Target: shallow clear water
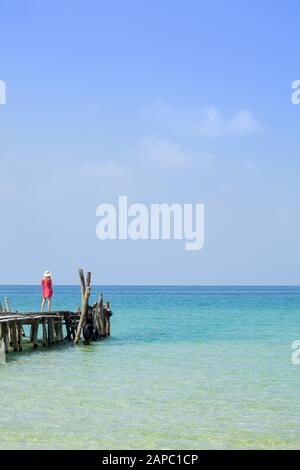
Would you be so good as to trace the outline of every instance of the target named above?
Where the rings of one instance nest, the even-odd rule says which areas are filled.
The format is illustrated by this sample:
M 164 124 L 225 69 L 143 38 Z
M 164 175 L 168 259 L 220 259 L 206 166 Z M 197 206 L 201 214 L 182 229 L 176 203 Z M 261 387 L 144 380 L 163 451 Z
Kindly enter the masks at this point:
M 93 287 L 92 297 L 97 298 L 98 292 L 103 291 L 106 299 L 110 299 L 114 313 L 112 320 L 112 338 L 86 346 L 58 345 L 45 350 L 32 351 L 31 347 L 23 353 L 9 354 L 7 366 L 0 366 L 1 393 L 0 426 L 0 448 L 110 449 L 285 448 L 300 448 L 298 432 L 300 413 L 300 366 L 293 365 L 291 359 L 291 343 L 300 337 L 300 287 Z M 8 295 L 13 309 L 25 310 L 40 309 L 40 287 L 0 286 L 0 299 Z M 53 309 L 74 309 L 80 302 L 79 287 L 61 286 L 55 289 Z

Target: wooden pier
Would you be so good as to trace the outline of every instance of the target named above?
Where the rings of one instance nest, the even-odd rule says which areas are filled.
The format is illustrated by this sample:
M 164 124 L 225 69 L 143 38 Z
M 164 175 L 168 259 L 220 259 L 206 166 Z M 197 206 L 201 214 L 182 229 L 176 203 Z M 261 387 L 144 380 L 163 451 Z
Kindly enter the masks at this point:
M 92 341 L 100 340 L 110 335 L 110 318 L 111 314 L 109 304 L 104 305 L 103 299 L 103 295 L 99 294 L 98 301 L 91 306 L 89 303 L 91 288 L 91 273 L 87 273 L 86 279 L 83 272 L 80 268 L 79 273 L 81 289 L 82 305 L 74 311 L 30 312 L 12 312 L 7 298 L 4 299 L 4 308 L 0 305 L 0 363 L 5 363 L 6 359 L 6 354 L 10 352 L 18 352 L 22 351 L 24 343 L 31 343 L 36 350 L 40 345 L 45 348 L 58 343 L 62 343 L 66 341 L 76 344 L 82 339 L 83 344 L 88 344 Z

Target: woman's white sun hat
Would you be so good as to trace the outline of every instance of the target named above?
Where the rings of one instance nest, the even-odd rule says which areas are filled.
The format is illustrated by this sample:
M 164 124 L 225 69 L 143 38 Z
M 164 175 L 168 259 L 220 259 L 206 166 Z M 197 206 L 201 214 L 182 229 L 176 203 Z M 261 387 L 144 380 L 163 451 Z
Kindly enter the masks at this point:
M 45 277 L 49 277 L 53 274 L 49 271 L 45 271 L 44 276 Z

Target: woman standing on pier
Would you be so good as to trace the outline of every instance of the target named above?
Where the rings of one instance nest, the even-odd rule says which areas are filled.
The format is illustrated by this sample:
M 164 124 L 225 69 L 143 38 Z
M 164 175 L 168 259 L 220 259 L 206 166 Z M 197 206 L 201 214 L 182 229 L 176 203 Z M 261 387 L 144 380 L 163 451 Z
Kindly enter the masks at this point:
M 42 297 L 43 297 L 41 309 L 42 313 L 44 310 L 44 308 L 45 304 L 47 298 L 48 300 L 48 312 L 52 311 L 51 310 L 51 301 L 53 292 L 52 287 L 51 273 L 50 271 L 46 271 L 43 278 L 41 283 L 42 285 Z

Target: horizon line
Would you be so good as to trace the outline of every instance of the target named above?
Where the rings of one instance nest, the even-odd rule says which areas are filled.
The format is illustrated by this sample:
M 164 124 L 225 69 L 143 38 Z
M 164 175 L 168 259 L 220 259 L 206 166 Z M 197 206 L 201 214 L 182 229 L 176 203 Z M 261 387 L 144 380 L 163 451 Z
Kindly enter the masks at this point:
M 133 284 L 100 284 L 96 283 L 91 285 L 91 287 L 95 286 L 96 287 L 100 286 L 107 287 L 300 287 L 300 284 L 238 284 Z M 0 283 L 0 287 L 14 287 L 18 286 L 23 287 L 40 287 L 40 284 L 4 284 Z M 80 287 L 80 283 L 72 284 L 57 283 L 53 286 L 62 287 Z

